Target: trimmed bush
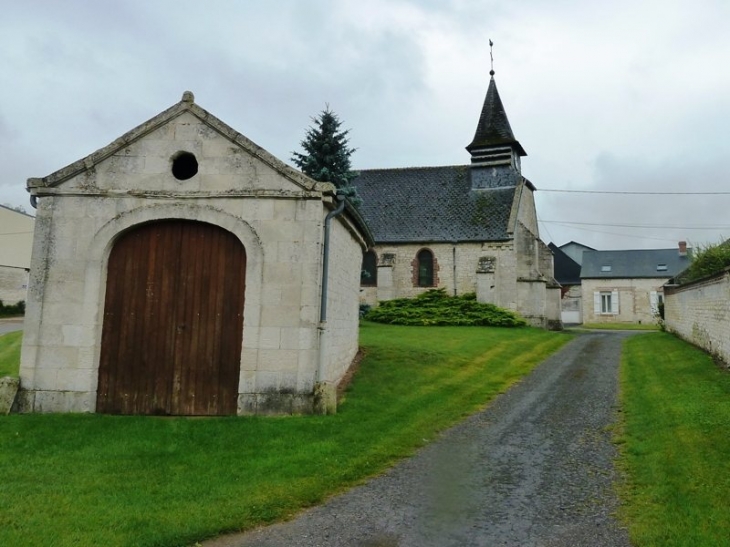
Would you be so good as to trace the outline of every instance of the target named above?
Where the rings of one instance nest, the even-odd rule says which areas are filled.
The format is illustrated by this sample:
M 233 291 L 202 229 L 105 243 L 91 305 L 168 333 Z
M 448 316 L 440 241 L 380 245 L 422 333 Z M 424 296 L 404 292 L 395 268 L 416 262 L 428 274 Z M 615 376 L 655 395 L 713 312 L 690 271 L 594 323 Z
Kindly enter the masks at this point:
M 480 326 L 521 327 L 527 323 L 515 313 L 498 307 L 494 305 L 477 302 L 475 293 L 470 293 L 459 296 L 448 296 L 444 289 L 431 289 L 413 298 L 402 298 L 379 302 L 379 306 L 371 310 L 365 315 L 365 319 L 381 323 L 418 326 Z
M 25 302 L 21 301 L 13 305 L 5 305 L 0 299 L 0 317 L 5 317 L 20 316 L 24 315 L 25 311 Z

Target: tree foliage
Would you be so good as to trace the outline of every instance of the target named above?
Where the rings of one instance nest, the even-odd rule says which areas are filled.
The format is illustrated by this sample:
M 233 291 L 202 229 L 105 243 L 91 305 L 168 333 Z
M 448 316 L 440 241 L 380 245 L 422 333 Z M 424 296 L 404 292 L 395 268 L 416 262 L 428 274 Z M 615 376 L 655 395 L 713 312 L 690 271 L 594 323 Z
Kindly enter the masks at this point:
M 349 146 L 348 135 L 350 130 L 341 130 L 342 122 L 327 104 L 325 109 L 316 117 L 312 117 L 313 125 L 308 128 L 306 135 L 300 144 L 304 152 L 293 152 L 292 161 L 307 175 L 317 181 L 333 183 L 350 201 L 353 205 L 358 206 L 362 201 L 357 194 L 356 188 L 350 183 L 359 174 L 351 170 L 351 163 L 350 158 L 356 149 Z
M 730 266 L 730 239 L 724 242 L 702 246 L 694 250 L 690 266 L 679 277 L 680 282 L 685 283 L 715 274 Z
M 376 322 L 403 325 L 432 326 L 482 326 L 521 327 L 526 325 L 525 321 L 512 311 L 506 310 L 491 304 L 477 302 L 475 293 L 470 293 L 459 296 L 448 296 L 444 289 L 431 289 L 413 298 L 401 298 L 381 302 L 377 307 L 367 312 L 364 318 Z

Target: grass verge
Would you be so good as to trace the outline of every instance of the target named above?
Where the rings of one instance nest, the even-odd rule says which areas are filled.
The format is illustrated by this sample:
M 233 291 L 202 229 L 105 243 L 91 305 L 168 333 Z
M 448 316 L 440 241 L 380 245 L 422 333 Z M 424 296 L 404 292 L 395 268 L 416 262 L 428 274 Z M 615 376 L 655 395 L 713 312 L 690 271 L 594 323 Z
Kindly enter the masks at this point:
M 20 356 L 22 336 L 22 331 L 16 331 L 0 336 L 0 377 L 9 376 L 17 377 L 19 370 Z
M 626 483 L 621 489 L 622 515 L 628 524 L 632 541 L 638 547 L 694 547 L 730 545 L 730 514 L 727 509 L 727 498 L 730 488 L 730 374 L 719 369 L 705 353 L 666 333 L 653 333 L 628 339 L 625 346 L 622 361 L 622 401 L 624 412 L 623 432 L 617 437 L 621 450 L 621 463 L 626 475 Z
M 508 329 L 465 327 L 404 327 L 363 323 L 360 340 L 368 352 L 336 415 L 275 418 L 254 417 L 199 419 L 78 415 L 13 415 L 0 417 L 0 465 L 4 477 L 0 484 L 0 545 L 44 545 L 166 546 L 184 545 L 225 532 L 241 530 L 289 516 L 379 472 L 433 438 L 440 431 L 481 408 L 566 342 L 570 336 L 534 329 Z
M 606 330 L 630 330 L 653 331 L 658 331 L 660 327 L 656 324 L 620 323 L 586 323 L 575 328 Z

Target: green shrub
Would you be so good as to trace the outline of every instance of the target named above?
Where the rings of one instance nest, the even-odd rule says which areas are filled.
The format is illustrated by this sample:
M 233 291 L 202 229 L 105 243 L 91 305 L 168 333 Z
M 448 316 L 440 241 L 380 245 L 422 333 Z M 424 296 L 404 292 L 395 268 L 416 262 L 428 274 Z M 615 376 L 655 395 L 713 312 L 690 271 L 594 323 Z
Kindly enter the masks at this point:
M 715 274 L 730 266 L 730 239 L 722 243 L 712 244 L 698 247 L 694 252 L 691 264 L 679 277 L 680 283 L 685 283 Z
M 513 312 L 498 307 L 492 304 L 478 303 L 474 293 L 470 293 L 459 296 L 448 296 L 444 289 L 431 289 L 413 298 L 402 298 L 380 302 L 379 306 L 369 311 L 364 317 L 369 320 L 382 323 L 419 326 L 482 326 L 521 327 L 526 325 L 525 321 Z
M 5 305 L 0 299 L 0 317 L 6 317 L 24 315 L 25 311 L 25 302 L 21 301 L 13 305 Z

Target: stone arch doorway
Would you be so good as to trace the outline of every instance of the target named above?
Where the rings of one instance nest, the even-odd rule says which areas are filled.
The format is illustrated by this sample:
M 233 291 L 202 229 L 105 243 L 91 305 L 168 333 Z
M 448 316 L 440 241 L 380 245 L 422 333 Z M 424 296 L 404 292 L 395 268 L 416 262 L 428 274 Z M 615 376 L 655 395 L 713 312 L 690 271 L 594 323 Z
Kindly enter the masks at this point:
M 121 414 L 194 415 L 227 415 L 236 413 L 242 339 L 246 265 L 246 252 L 238 237 L 216 225 L 190 220 L 163 220 L 135 226 L 120 236 L 113 246 L 108 262 L 96 408 L 97 412 Z

